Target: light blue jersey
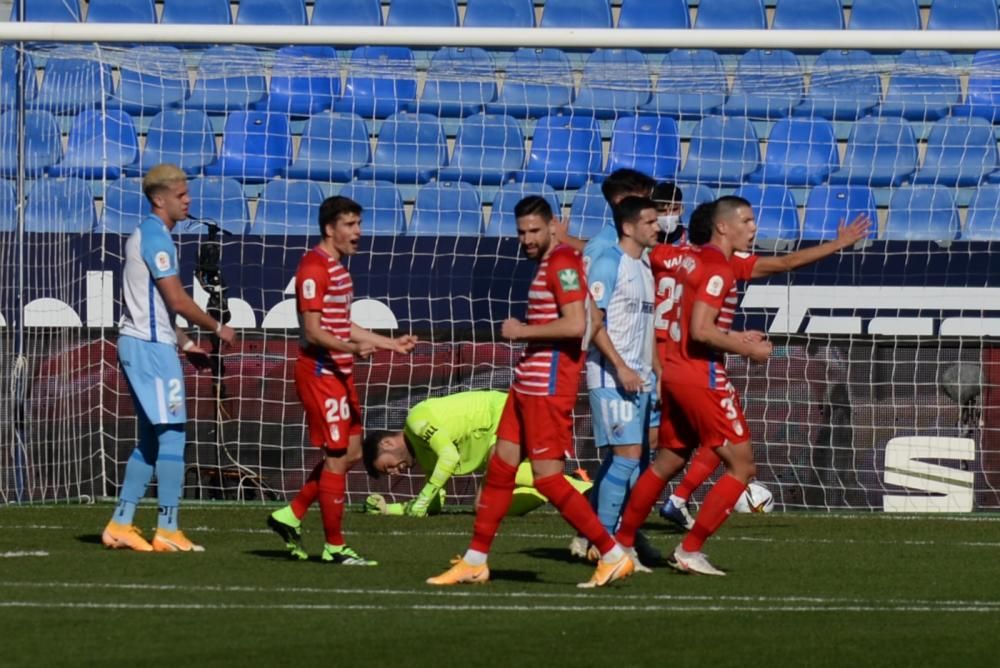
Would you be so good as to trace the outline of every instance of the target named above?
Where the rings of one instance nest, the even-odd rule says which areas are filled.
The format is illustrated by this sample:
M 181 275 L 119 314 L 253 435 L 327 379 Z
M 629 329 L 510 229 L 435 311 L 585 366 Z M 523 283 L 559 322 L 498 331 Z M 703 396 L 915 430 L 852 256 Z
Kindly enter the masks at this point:
M 156 280 L 178 274 L 176 249 L 167 227 L 159 217 L 151 214 L 139 225 L 126 242 L 123 285 L 125 310 L 120 325 L 121 335 L 135 338 L 143 341 L 176 345 L 176 336 L 174 328 L 174 315 L 167 307 L 156 285 Z
M 618 236 L 614 224 L 607 224 L 587 242 L 584 248 L 583 255 L 584 269 L 588 276 L 588 284 L 589 282 L 590 268 L 594 261 L 608 249 L 614 247 L 618 247 Z

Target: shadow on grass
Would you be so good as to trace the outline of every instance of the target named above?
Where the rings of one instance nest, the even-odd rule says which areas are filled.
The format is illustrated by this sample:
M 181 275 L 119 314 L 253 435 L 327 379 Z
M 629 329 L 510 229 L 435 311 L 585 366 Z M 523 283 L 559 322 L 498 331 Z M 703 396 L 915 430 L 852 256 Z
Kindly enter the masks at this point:
M 76 536 L 76 540 L 81 543 L 88 544 L 97 545 L 101 545 L 102 541 L 101 534 L 85 534 Z
M 537 558 L 566 563 L 580 563 L 579 559 L 571 555 L 567 547 L 533 547 L 519 551 L 523 554 Z
M 253 550 L 249 550 L 245 553 L 254 556 L 269 559 L 293 562 L 298 561 L 290 557 L 288 552 L 284 550 L 274 549 L 255 549 Z
M 506 569 L 498 570 L 490 569 L 490 581 L 497 581 L 532 582 L 539 582 L 538 574 L 532 571 L 516 570 L 508 570 Z

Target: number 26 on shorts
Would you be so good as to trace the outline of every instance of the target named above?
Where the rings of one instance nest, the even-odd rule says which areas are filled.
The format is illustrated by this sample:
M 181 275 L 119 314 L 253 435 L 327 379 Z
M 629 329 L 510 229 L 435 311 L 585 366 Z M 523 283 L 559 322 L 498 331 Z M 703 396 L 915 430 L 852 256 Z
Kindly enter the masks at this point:
M 326 410 L 325 416 L 329 429 L 331 437 L 334 441 L 340 441 L 340 429 L 339 422 L 350 419 L 350 406 L 347 399 L 327 398 L 324 403 Z

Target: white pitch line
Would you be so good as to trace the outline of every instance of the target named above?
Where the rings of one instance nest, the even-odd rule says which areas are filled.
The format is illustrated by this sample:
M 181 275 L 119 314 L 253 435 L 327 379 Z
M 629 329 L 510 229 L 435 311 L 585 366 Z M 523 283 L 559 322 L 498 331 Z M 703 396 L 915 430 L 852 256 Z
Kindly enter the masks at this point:
M 10 558 L 33 557 L 45 557 L 50 555 L 47 551 L 38 550 L 36 551 L 14 551 L 0 552 L 0 558 Z

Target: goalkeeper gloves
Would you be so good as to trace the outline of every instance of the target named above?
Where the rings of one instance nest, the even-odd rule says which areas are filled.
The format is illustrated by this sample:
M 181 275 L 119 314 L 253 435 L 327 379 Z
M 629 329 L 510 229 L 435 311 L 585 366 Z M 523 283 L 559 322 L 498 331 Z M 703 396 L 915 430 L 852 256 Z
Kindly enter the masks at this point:
M 366 498 L 364 512 L 370 514 L 386 514 L 387 503 L 382 495 L 378 494 L 371 494 Z

